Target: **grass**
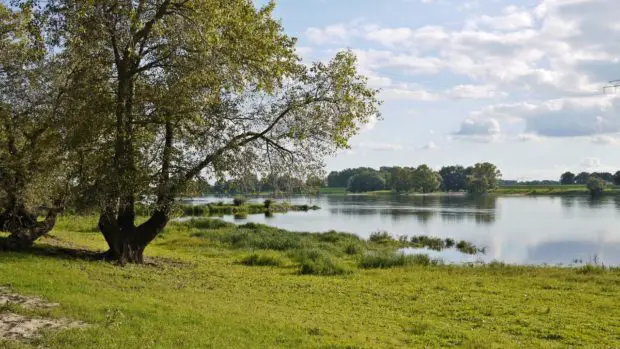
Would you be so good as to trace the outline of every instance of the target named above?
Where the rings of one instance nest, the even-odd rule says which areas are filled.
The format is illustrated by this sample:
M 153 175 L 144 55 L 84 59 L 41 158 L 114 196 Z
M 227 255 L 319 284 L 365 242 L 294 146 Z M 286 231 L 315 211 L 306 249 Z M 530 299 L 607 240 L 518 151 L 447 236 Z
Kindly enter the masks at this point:
M 589 195 L 589 191 L 585 185 L 561 185 L 513 185 L 501 186 L 497 189 L 492 191 L 493 194 L 504 195 L 579 195 Z M 604 194 L 609 195 L 615 195 L 620 194 L 620 190 L 615 186 L 610 186 L 605 190 Z
M 408 262 L 385 269 L 361 268 L 359 263 L 373 254 L 389 256 L 392 246 L 362 240 L 353 235 L 335 232 L 323 234 L 297 234 L 258 225 L 237 227 L 208 220 L 172 224 L 147 250 L 150 265 L 120 267 L 107 263 L 46 254 L 3 252 L 0 256 L 0 284 L 22 294 L 39 296 L 61 304 L 59 308 L 37 312 L 18 308 L 11 310 L 24 314 L 80 320 L 91 324 L 88 328 L 45 333 L 43 337 L 31 343 L 0 342 L 1 348 L 276 348 L 620 348 L 620 270 L 595 266 L 579 268 L 525 267 L 494 263 L 486 265 L 461 266 Z M 47 244 L 102 251 L 106 244 L 95 228 L 97 217 L 62 217 L 51 238 L 43 239 L 39 245 L 42 252 Z
M 422 254 L 407 255 L 400 253 L 384 253 L 373 253 L 364 255 L 361 260 L 360 267 L 366 269 L 383 269 L 416 265 L 427 266 L 434 264 L 439 264 L 442 262 L 438 260 L 432 260 L 428 255 Z

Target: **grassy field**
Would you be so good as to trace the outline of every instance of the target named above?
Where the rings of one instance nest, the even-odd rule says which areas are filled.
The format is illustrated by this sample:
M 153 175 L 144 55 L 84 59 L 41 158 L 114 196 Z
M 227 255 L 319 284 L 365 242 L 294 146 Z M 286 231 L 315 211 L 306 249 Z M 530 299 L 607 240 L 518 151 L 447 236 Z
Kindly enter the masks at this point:
M 620 270 L 591 266 L 579 268 L 522 267 L 499 264 L 468 266 L 443 265 L 422 256 L 407 258 L 390 257 L 387 253 L 401 242 L 377 235 L 369 242 L 348 234 L 297 234 L 257 225 L 238 227 L 212 220 L 173 223 L 147 251 L 148 265 L 119 267 L 108 263 L 56 254 L 51 246 L 103 251 L 105 244 L 95 227 L 96 218 L 64 217 L 49 238 L 44 239 L 32 253 L 0 253 L 0 283 L 23 295 L 36 295 L 61 304 L 56 310 L 35 311 L 12 307 L 0 307 L 0 312 L 9 311 L 27 315 L 81 320 L 91 325 L 87 328 L 48 333 L 31 343 L 0 342 L 0 348 L 363 348 L 620 348 Z
M 506 186 L 501 186 L 491 193 L 502 195 L 502 194 L 517 195 L 580 195 L 589 194 L 589 192 L 585 185 L 510 185 Z M 604 193 L 609 195 L 620 194 L 620 190 L 615 186 L 609 186 Z

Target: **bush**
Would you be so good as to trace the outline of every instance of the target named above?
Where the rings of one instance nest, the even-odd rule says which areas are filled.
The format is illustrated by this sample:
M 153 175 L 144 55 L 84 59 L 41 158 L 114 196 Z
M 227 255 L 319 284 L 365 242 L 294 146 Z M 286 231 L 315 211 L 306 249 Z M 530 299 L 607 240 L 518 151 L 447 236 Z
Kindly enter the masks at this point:
M 264 200 L 264 207 L 265 209 L 269 209 L 271 206 L 273 202 L 271 199 L 268 199 Z
M 445 244 L 446 248 L 450 248 L 454 247 L 456 243 L 454 239 L 450 238 L 446 238 L 445 240 Z
M 245 257 L 241 259 L 240 263 L 244 265 L 251 266 L 273 266 L 277 267 L 281 266 L 285 264 L 281 257 L 277 255 L 269 254 L 258 254 L 254 253 Z
M 588 178 L 587 183 L 587 187 L 590 192 L 591 195 L 596 196 L 603 194 L 604 191 L 606 186 L 606 182 L 602 179 L 598 177 L 593 175 Z
M 247 202 L 247 198 L 239 196 L 238 196 L 233 199 L 233 205 L 238 207 L 246 203 Z
M 359 254 L 363 251 L 363 247 L 358 243 L 359 244 L 353 243 L 349 243 L 345 248 L 345 253 L 349 255 L 355 255 Z
M 427 255 L 423 254 L 407 255 L 400 253 L 374 253 L 363 256 L 359 267 L 366 269 L 383 269 L 413 265 L 423 265 L 421 266 L 435 265 L 440 263 L 440 261 L 432 259 Z
M 303 275 L 343 275 L 352 273 L 351 269 L 336 260 L 331 256 L 323 251 L 315 249 L 310 250 L 304 250 L 298 251 L 296 257 L 300 265 L 299 273 Z

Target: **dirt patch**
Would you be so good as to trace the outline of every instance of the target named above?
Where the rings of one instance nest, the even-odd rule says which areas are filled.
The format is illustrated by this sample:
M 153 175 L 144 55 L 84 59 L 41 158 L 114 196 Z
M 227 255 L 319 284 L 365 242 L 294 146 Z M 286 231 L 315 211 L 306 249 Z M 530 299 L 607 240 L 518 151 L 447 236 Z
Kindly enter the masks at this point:
M 27 340 L 37 338 L 43 330 L 56 330 L 72 328 L 81 328 L 85 327 L 85 324 L 78 322 L 71 322 L 66 320 L 44 319 L 30 318 L 20 315 L 12 313 L 0 313 L 0 340 Z
M 38 337 L 43 330 L 56 330 L 74 328 L 83 328 L 87 325 L 81 322 L 71 321 L 64 319 L 56 319 L 34 318 L 29 317 L 9 312 L 0 312 L 0 341 L 5 340 L 29 340 Z M 37 297 L 32 297 L 20 295 L 12 292 L 7 287 L 0 287 L 0 307 L 6 306 L 15 305 L 28 309 L 48 309 L 59 306 L 57 303 L 51 303 Z
M 53 308 L 58 306 L 60 304 L 54 303 L 50 303 L 40 298 L 36 297 L 32 297 L 24 296 L 14 293 L 10 292 L 9 288 L 0 287 L 0 306 L 12 305 L 16 305 L 21 306 L 25 308 L 31 309 L 36 308 Z

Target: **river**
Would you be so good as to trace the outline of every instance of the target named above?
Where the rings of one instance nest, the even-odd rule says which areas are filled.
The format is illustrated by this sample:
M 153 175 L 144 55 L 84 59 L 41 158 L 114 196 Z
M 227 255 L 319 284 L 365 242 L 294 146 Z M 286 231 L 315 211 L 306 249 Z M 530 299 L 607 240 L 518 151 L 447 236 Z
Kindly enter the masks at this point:
M 474 199 L 463 196 L 391 196 L 322 195 L 309 197 L 298 196 L 285 200 L 295 204 L 309 204 L 321 206 L 320 211 L 294 212 L 267 217 L 263 215 L 251 215 L 246 218 L 223 217 L 224 220 L 238 223 L 253 222 L 266 224 L 294 231 L 319 232 L 334 230 L 354 233 L 365 238 L 375 231 L 386 231 L 395 236 L 406 235 L 424 235 L 470 241 L 480 247 L 486 247 L 485 255 L 467 256 L 452 250 L 440 252 L 422 251 L 451 263 L 498 261 L 517 264 L 571 265 L 594 262 L 615 266 L 620 266 L 620 197 L 607 197 L 596 199 L 585 196 L 557 196 L 486 197 Z M 229 198 L 207 197 L 193 200 L 196 204 L 208 202 L 233 200 Z

